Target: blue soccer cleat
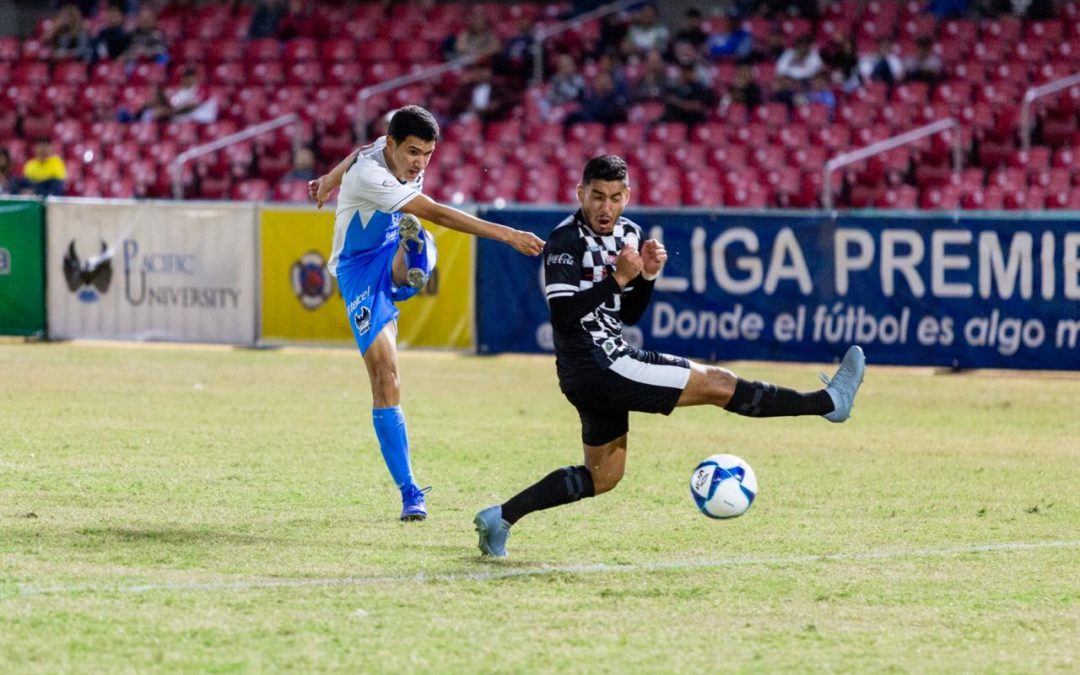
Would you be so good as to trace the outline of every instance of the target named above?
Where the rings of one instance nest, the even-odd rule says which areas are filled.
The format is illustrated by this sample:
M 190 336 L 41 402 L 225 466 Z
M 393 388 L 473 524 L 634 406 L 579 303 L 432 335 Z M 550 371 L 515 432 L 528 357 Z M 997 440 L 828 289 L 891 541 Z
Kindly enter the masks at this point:
M 402 213 L 398 225 L 401 245 L 405 251 L 407 272 L 406 277 L 406 283 L 410 288 L 421 289 L 426 284 L 435 265 L 435 254 L 434 243 L 430 236 L 424 229 L 418 218 L 412 214 Z
M 863 381 L 865 369 L 865 356 L 860 346 L 852 346 L 846 352 L 834 376 L 830 380 L 823 372 L 820 377 L 826 385 L 826 389 L 834 404 L 834 410 L 824 415 L 825 419 L 835 423 L 840 423 L 845 421 L 850 417 L 856 394 Z
M 473 518 L 479 538 L 479 547 L 483 555 L 495 557 L 507 557 L 506 544 L 509 534 L 511 525 L 502 518 L 501 505 L 495 505 L 481 511 Z
M 402 490 L 402 496 L 403 508 L 400 516 L 400 520 L 405 521 L 422 521 L 426 519 L 427 515 L 425 498 L 425 494 L 432 489 L 429 487 L 421 489 L 414 485 L 410 485 Z

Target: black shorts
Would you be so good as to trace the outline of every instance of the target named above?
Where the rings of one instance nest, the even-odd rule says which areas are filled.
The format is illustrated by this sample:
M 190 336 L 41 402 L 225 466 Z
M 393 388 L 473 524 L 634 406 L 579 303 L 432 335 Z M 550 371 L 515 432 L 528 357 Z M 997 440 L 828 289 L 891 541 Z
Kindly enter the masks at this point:
M 566 398 L 577 408 L 582 424 L 582 440 L 585 445 L 598 446 L 608 443 L 627 433 L 629 411 L 669 415 L 675 407 L 690 376 L 690 364 L 685 358 L 654 352 L 639 350 L 617 358 L 609 369 L 597 368 L 581 381 L 576 382 L 572 389 L 563 389 Z

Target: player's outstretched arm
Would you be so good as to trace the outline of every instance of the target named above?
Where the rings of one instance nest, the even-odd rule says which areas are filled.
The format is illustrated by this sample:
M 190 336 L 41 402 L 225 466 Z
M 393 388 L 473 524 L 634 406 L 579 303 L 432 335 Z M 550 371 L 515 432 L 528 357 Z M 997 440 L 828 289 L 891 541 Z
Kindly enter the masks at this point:
M 322 207 L 333 190 L 339 186 L 345 174 L 355 161 L 358 152 L 364 148 L 360 148 L 352 152 L 328 173 L 308 182 L 309 197 L 315 202 L 318 209 Z
M 543 251 L 544 241 L 532 233 L 514 229 L 503 225 L 480 219 L 455 208 L 441 204 L 424 195 L 420 194 L 401 207 L 401 211 L 435 223 L 448 228 L 476 236 L 488 238 L 508 244 L 520 253 L 531 256 L 539 255 Z

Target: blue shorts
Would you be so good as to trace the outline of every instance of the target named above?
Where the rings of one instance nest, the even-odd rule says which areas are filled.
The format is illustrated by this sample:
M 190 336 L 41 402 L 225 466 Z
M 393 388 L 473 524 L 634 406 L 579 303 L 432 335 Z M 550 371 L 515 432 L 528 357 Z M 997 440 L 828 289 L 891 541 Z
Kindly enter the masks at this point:
M 363 355 L 381 331 L 398 317 L 399 311 L 394 304 L 415 296 L 421 290 L 407 286 L 399 287 L 393 283 L 392 268 L 394 257 L 399 248 L 397 241 L 391 241 L 376 249 L 339 260 L 337 268 L 337 281 L 345 303 L 347 316 L 358 347 Z M 434 242 L 428 234 L 426 239 L 431 247 L 431 268 L 434 268 L 435 257 Z

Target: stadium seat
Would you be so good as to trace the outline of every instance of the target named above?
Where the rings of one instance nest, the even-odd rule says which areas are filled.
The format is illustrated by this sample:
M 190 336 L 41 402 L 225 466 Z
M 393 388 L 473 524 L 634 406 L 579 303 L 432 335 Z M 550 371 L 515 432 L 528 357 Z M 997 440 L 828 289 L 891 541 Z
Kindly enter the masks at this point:
M 11 83 L 18 85 L 30 85 L 38 87 L 46 85 L 51 79 L 48 63 L 33 61 L 24 61 L 15 64 L 11 71 Z
M 590 122 L 591 123 L 578 123 L 570 125 L 566 130 L 567 140 L 569 142 L 595 146 L 598 146 L 603 143 L 606 133 L 606 128 L 602 124 Z
M 231 199 L 241 201 L 268 201 L 271 196 L 271 192 L 269 184 L 265 180 L 259 179 L 250 179 L 241 181 L 233 185 L 231 192 Z
M 295 38 L 286 42 L 282 52 L 282 56 L 286 64 L 308 61 L 316 61 L 319 56 L 319 51 L 318 44 L 315 40 L 308 38 Z

